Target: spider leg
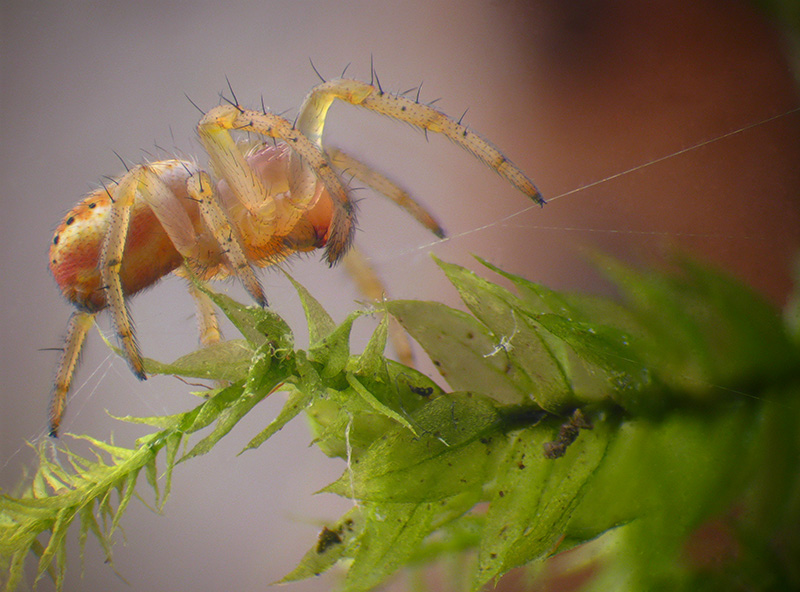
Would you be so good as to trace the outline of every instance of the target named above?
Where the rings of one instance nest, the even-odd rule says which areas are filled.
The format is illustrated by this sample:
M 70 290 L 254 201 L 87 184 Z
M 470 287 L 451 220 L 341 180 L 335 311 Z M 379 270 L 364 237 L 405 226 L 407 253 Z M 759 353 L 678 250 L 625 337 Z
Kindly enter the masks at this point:
M 381 302 L 386 296 L 386 290 L 378 275 L 358 247 L 353 246 L 344 257 L 343 262 L 346 270 L 356 284 L 359 292 L 371 300 Z M 399 324 L 397 320 L 391 317 L 389 327 L 389 337 L 400 362 L 407 366 L 414 367 L 413 351 L 407 333 Z
M 226 180 L 232 192 L 250 213 L 266 217 L 274 215 L 275 206 L 264 200 L 269 191 L 261 179 L 247 163 L 242 152 L 231 135 L 229 130 L 241 128 L 237 117 L 241 112 L 234 106 L 222 105 L 211 110 L 203 117 L 198 125 L 200 139 L 210 158 L 214 172 Z
M 188 198 L 195 202 L 205 223 L 228 262 L 229 271 L 241 279 L 251 296 L 262 306 L 266 306 L 266 300 L 262 288 L 246 258 L 240 240 L 222 206 L 207 173 L 199 170 L 191 163 L 180 161 L 164 161 L 143 166 L 139 170 L 138 196 L 148 204 L 176 249 L 188 261 L 199 260 L 203 258 L 198 234 L 180 198 Z
M 139 197 L 145 201 L 153 212 L 175 248 L 186 259 L 197 258 L 198 235 L 186 209 L 181 201 L 187 197 L 185 186 L 189 177 L 197 172 L 197 166 L 187 161 L 169 160 L 141 166 L 137 173 L 139 180 L 136 191 Z
M 408 192 L 403 189 L 379 172 L 337 148 L 328 146 L 326 151 L 330 158 L 332 164 L 343 171 L 355 177 L 380 194 L 386 197 L 405 210 L 420 223 L 440 238 L 444 238 L 446 233 L 430 212 L 410 196 Z
M 93 323 L 97 313 L 92 313 L 81 311 L 74 311 L 70 318 L 64 347 L 60 358 L 51 399 L 49 424 L 50 422 L 50 437 L 57 437 L 66 402 L 67 395 L 85 338 Z
M 197 255 L 198 237 L 187 211 L 175 191 L 186 197 L 186 182 L 197 168 L 190 164 L 182 161 L 164 161 L 150 165 L 140 165 L 133 168 L 120 179 L 115 190 L 113 204 L 100 258 L 100 271 L 106 294 L 106 300 L 111 312 L 116 332 L 125 352 L 129 365 L 136 376 L 142 380 L 146 378 L 142 359 L 128 311 L 120 273 L 129 229 L 132 209 L 137 198 L 147 203 L 166 233 L 175 249 L 185 258 L 190 259 Z M 263 294 L 258 284 L 256 293 L 260 293 L 263 301 Z
M 404 190 L 382 174 L 337 148 L 328 146 L 326 150 L 333 165 L 358 179 L 377 192 L 386 197 L 405 210 L 420 223 L 440 238 L 446 237 L 444 230 L 431 214 Z M 360 292 L 372 300 L 379 301 L 386 298 L 387 292 L 376 271 L 357 247 L 351 247 L 343 261 L 347 272 L 355 282 Z M 395 318 L 390 318 L 389 337 L 400 362 L 408 366 L 414 366 L 413 352 L 408 335 Z
M 240 240 L 233 226 L 219 201 L 212 182 L 207 173 L 200 171 L 189 178 L 187 182 L 187 188 L 191 197 L 198 203 L 201 215 L 212 233 L 216 241 L 223 249 L 225 257 L 228 261 L 231 272 L 242 281 L 247 291 L 260 306 L 265 307 L 267 303 L 262 287 L 247 259 Z
M 217 343 L 221 340 L 221 334 L 215 309 L 211 300 L 207 295 L 197 288 L 193 282 L 189 282 L 189 291 L 195 302 L 197 314 L 199 339 L 200 343 L 205 346 Z
M 319 84 L 309 94 L 301 107 L 296 127 L 317 146 L 321 146 L 321 139 L 327 113 L 333 101 L 337 99 L 362 107 L 426 130 L 442 134 L 472 154 L 498 173 L 519 190 L 541 205 L 545 203 L 544 198 L 531 180 L 490 142 L 434 108 L 399 95 L 394 95 L 384 92 L 380 88 L 356 80 L 341 79 Z
M 330 264 L 336 263 L 350 246 L 355 229 L 355 206 L 349 199 L 346 188 L 330 165 L 322 149 L 310 141 L 287 120 L 274 114 L 244 109 L 230 105 L 221 105 L 209 111 L 201 120 L 198 126 L 198 132 L 215 170 L 229 185 L 233 193 L 251 214 L 263 220 L 276 219 L 276 205 L 268 199 L 269 191 L 247 163 L 244 156 L 231 135 L 230 130 L 247 131 L 282 140 L 287 144 L 302 162 L 324 186 L 332 199 L 334 210 L 326 250 L 326 258 Z M 280 224 L 285 228 L 290 229 L 299 222 L 316 197 L 316 183 L 311 183 L 301 175 L 290 179 L 290 184 L 294 187 L 290 203 L 280 217 Z
M 141 172 L 146 168 L 141 165 L 132 169 L 120 179 L 114 193 L 114 201 L 106 234 L 101 251 L 100 264 L 101 275 L 106 293 L 106 300 L 111 311 L 117 335 L 124 348 L 129 365 L 136 376 L 141 380 L 146 379 L 141 356 L 127 309 L 120 275 L 123 253 L 129 228 L 132 208 L 139 186 L 146 177 Z

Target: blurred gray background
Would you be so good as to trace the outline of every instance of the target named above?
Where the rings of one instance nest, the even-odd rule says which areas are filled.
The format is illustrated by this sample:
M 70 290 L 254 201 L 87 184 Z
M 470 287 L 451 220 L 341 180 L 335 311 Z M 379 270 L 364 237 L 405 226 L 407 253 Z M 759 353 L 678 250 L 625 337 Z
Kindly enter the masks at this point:
M 39 350 L 60 346 L 70 309 L 47 272 L 47 251 L 54 227 L 75 202 L 104 176 L 123 171 L 115 152 L 131 164 L 167 154 L 201 154 L 193 131 L 199 115 L 184 94 L 206 109 L 218 103 L 228 77 L 241 103 L 294 115 L 304 95 L 318 80 L 308 61 L 330 79 L 350 64 L 347 75 L 369 81 L 371 57 L 385 90 L 402 91 L 424 82 L 421 96 L 457 119 L 469 107 L 464 122 L 490 139 L 534 178 L 550 199 L 797 107 L 797 98 L 779 30 L 744 1 L 533 1 L 397 2 L 297 1 L 169 2 L 29 2 L 0 0 L 0 254 L 0 349 L 0 487 L 13 490 L 33 456 L 26 442 L 45 438 L 49 391 L 58 352 Z M 437 214 L 452 238 L 439 244 L 404 214 L 363 190 L 358 238 L 394 297 L 458 301 L 428 255 L 475 267 L 470 252 L 557 289 L 604 289 L 581 253 L 596 247 L 637 262 L 648 262 L 677 246 L 723 265 L 781 304 L 790 286 L 790 264 L 800 242 L 800 116 L 794 114 L 553 201 L 540 210 L 478 162 L 445 140 L 339 103 L 332 108 L 326 138 L 402 183 Z M 281 394 L 265 402 L 210 454 L 177 467 L 171 500 L 160 517 L 134 501 L 124 519 L 114 559 L 128 586 L 104 562 L 95 542 L 89 542 L 83 579 L 75 545 L 71 551 L 66 590 L 260 590 L 289 571 L 315 539 L 323 519 L 334 519 L 350 502 L 311 494 L 338 476 L 345 466 L 308 447 L 310 438 L 302 421 L 296 421 L 257 451 L 234 456 L 280 409 Z M 188 386 L 169 376 L 138 382 L 92 331 L 62 429 L 131 444 L 144 430 L 115 421 L 107 415 L 176 413 L 196 404 Z M 144 355 L 166 361 L 193 350 L 196 340 L 192 303 L 181 280 L 169 277 L 131 303 Z M 313 255 L 291 264 L 292 273 L 341 321 L 360 298 L 342 270 L 330 270 Z M 262 275 L 272 306 L 290 321 L 302 346 L 306 327 L 292 288 L 280 273 L 268 270 Z M 330 577 L 288 586 L 291 591 L 326 590 L 333 584 Z M 357 348 L 370 332 L 366 320 L 354 336 Z M 218 288 L 246 301 L 238 286 L 226 283 Z

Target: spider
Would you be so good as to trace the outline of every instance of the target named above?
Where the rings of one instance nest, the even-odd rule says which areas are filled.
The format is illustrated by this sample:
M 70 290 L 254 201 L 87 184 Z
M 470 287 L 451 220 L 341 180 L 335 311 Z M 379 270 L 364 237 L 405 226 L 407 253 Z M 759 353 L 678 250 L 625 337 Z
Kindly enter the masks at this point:
M 57 436 L 73 374 L 86 336 L 99 312 L 109 307 L 117 336 L 131 369 L 139 379 L 147 378 L 125 300 L 169 273 L 206 280 L 235 276 L 259 305 L 267 306 L 267 300 L 253 268 L 271 266 L 294 254 L 324 248 L 324 258 L 330 266 L 340 261 L 349 249 L 356 226 L 356 209 L 339 174 L 344 171 L 395 202 L 441 238 L 444 232 L 429 213 L 391 181 L 349 155 L 321 142 L 329 106 L 338 99 L 405 122 L 424 130 L 443 134 L 475 156 L 540 205 L 545 201 L 531 180 L 487 140 L 430 106 L 400 94 L 385 93 L 380 86 L 349 79 L 337 79 L 316 85 L 304 100 L 294 123 L 270 112 L 245 109 L 232 100 L 205 113 L 196 128 L 217 180 L 191 160 L 171 159 L 134 166 L 110 185 L 90 193 L 69 212 L 55 232 L 49 252 L 50 268 L 63 295 L 77 307 L 71 316 L 56 375 L 50 410 L 50 435 Z M 198 309 L 200 341 L 204 346 L 219 341 L 220 335 L 211 301 L 190 282 L 189 287 Z M 273 142 L 243 144 L 234 140 L 233 131 L 250 132 Z

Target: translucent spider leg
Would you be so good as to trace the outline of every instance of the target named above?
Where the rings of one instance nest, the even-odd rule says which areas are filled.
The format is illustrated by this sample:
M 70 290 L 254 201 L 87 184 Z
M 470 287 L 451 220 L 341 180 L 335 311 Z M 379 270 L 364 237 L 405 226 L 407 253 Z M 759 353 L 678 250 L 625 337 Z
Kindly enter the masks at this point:
M 207 295 L 197 288 L 197 287 L 191 280 L 188 285 L 189 291 L 195 302 L 197 314 L 199 341 L 204 346 L 211 345 L 220 342 L 222 338 L 215 308 L 212 301 Z
M 333 165 L 364 183 L 379 194 L 386 197 L 405 210 L 421 224 L 440 238 L 445 238 L 445 232 L 430 212 L 415 200 L 403 189 L 382 174 L 337 148 L 327 146 L 326 150 Z M 352 246 L 343 260 L 346 270 L 356 284 L 360 292 L 371 300 L 380 301 L 387 297 L 388 292 L 377 273 L 359 248 Z M 407 334 L 395 319 L 391 318 L 389 322 L 389 338 L 400 362 L 408 366 L 414 366 L 413 351 Z
M 332 164 L 345 173 L 351 175 L 365 184 L 378 193 L 388 198 L 400 207 L 407 211 L 413 218 L 440 238 L 444 238 L 446 233 L 430 212 L 410 196 L 408 192 L 403 189 L 382 174 L 374 170 L 365 164 L 337 148 L 328 146 L 326 151 L 330 158 Z
M 356 247 L 351 247 L 343 259 L 344 267 L 356 284 L 358 291 L 372 301 L 381 302 L 386 296 L 386 290 L 377 273 L 360 250 Z M 414 367 L 413 351 L 407 333 L 392 316 L 389 320 L 389 337 L 399 361 L 406 366 Z
M 327 113 L 333 101 L 337 99 L 362 107 L 435 133 L 440 133 L 472 154 L 498 173 L 519 190 L 541 205 L 546 202 L 530 178 L 507 158 L 489 141 L 434 108 L 403 96 L 386 93 L 379 88 L 356 80 L 340 79 L 323 83 L 312 89 L 301 107 L 296 126 L 300 132 L 318 146 L 322 146 L 321 139 Z
M 350 244 L 355 230 L 355 206 L 350 200 L 345 186 L 331 167 L 322 149 L 309 140 L 288 121 L 277 115 L 244 109 L 229 105 L 221 105 L 209 111 L 202 119 L 198 127 L 200 138 L 206 149 L 217 173 L 226 180 L 234 194 L 251 213 L 262 221 L 271 220 L 285 228 L 292 228 L 309 208 L 315 196 L 314 184 L 293 182 L 301 191 L 291 196 L 290 211 L 285 212 L 277 219 L 275 202 L 264 199 L 270 192 L 248 165 L 243 154 L 230 134 L 230 130 L 247 131 L 282 140 L 292 149 L 293 158 L 300 159 L 313 173 L 325 187 L 333 201 L 334 212 L 325 252 L 328 263 L 335 264 L 346 251 Z M 285 230 L 278 234 L 287 234 Z
M 49 433 L 51 437 L 57 437 L 61 421 L 66 404 L 66 398 L 85 338 L 93 324 L 97 313 L 92 313 L 80 311 L 74 311 L 70 318 L 64 347 L 60 358 L 53 391 L 52 393 L 49 417 L 50 429 Z

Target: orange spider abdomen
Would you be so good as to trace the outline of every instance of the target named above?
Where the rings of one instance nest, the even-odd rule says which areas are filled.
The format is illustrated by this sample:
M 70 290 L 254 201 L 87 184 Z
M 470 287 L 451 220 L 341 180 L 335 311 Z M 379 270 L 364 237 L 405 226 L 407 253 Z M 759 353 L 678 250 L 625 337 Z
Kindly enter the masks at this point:
M 50 249 L 50 269 L 64 296 L 80 309 L 95 312 L 104 308 L 107 304 L 99 266 L 102 248 L 111 211 L 111 201 L 105 190 L 98 190 L 89 195 L 70 211 L 56 230 Z M 124 293 L 131 295 L 152 285 L 181 264 L 182 259 L 152 211 L 145 203 L 137 202 L 132 207 L 131 218 L 120 275 Z

